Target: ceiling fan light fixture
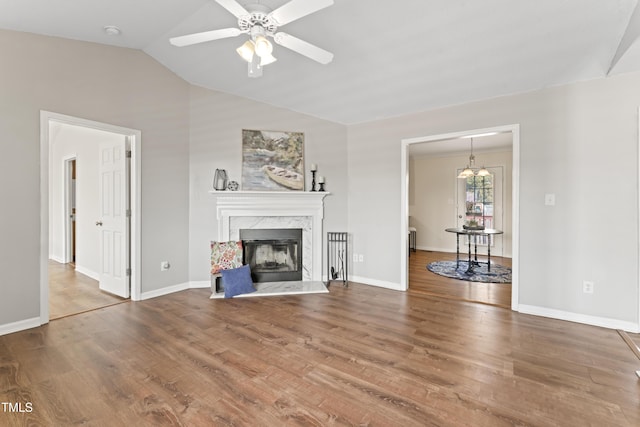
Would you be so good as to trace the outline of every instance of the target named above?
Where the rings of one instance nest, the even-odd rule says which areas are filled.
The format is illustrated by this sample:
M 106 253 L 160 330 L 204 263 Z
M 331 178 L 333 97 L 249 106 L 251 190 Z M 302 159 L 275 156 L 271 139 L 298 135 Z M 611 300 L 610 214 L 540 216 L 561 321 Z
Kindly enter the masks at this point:
M 260 65 L 263 66 L 268 65 L 278 60 L 271 54 L 267 54 L 260 57 Z
M 255 51 L 253 42 L 251 40 L 247 40 L 244 44 L 237 48 L 236 50 L 240 57 L 246 61 L 246 62 L 251 63 L 254 55 L 254 51 Z
M 278 27 L 297 20 L 332 5 L 335 0 L 289 0 L 274 10 L 260 3 L 243 6 L 239 0 L 214 0 L 238 19 L 236 27 L 232 27 L 194 33 L 170 38 L 169 42 L 174 46 L 181 47 L 222 39 L 234 37 L 244 34 L 249 35 L 249 40 L 235 50 L 248 64 L 248 73 L 250 77 L 258 77 L 262 75 L 262 67 L 276 61 L 272 54 L 273 50 L 272 37 L 274 42 L 288 49 L 322 64 L 327 64 L 333 60 L 333 54 L 312 44 L 293 36 L 278 31 Z
M 253 78 L 257 78 L 262 76 L 262 70 L 261 59 L 256 55 L 254 55 L 253 59 L 249 62 L 248 63 L 248 77 Z
M 266 37 L 262 35 L 258 35 L 254 40 L 255 48 L 255 53 L 261 57 L 266 56 L 270 56 L 273 50 L 273 47 L 270 41 Z

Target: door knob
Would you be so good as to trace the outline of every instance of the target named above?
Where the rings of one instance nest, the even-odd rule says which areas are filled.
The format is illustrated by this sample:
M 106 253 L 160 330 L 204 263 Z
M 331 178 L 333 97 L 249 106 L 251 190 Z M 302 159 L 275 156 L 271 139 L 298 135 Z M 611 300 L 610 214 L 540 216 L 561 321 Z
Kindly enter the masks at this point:
M 96 224 L 96 226 L 101 226 L 103 225 L 102 221 L 98 221 L 94 224 Z

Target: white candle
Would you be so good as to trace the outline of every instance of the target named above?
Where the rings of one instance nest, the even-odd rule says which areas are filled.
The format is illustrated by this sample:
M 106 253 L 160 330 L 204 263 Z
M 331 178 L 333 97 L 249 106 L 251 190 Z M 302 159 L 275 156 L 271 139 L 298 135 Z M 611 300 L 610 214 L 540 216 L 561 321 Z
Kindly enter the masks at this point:
M 325 177 L 323 176 L 319 176 L 318 181 L 318 183 L 323 184 L 321 183 L 325 183 Z
M 317 171 L 317 164 L 313 163 L 315 164 L 311 164 L 311 169 L 309 169 L 313 172 Z

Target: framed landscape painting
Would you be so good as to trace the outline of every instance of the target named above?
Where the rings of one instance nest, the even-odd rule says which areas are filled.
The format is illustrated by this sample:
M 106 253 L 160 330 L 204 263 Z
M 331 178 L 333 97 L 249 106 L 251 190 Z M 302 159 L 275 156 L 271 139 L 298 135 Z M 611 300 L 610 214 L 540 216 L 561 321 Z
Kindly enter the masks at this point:
M 242 189 L 246 191 L 304 191 L 304 133 L 298 132 L 247 130 L 242 130 Z

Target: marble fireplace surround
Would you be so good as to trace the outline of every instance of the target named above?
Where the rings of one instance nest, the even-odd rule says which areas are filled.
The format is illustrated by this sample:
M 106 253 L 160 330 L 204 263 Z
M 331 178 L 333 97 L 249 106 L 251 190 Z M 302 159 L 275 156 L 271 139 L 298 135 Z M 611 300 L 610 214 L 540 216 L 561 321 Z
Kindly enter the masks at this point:
M 299 228 L 303 230 L 303 281 L 322 281 L 322 240 L 324 209 L 324 198 L 330 193 L 324 192 L 301 192 L 297 191 L 275 192 L 241 191 L 210 191 L 216 198 L 216 213 L 218 224 L 218 239 L 222 241 L 239 239 L 239 229 L 254 229 Z

